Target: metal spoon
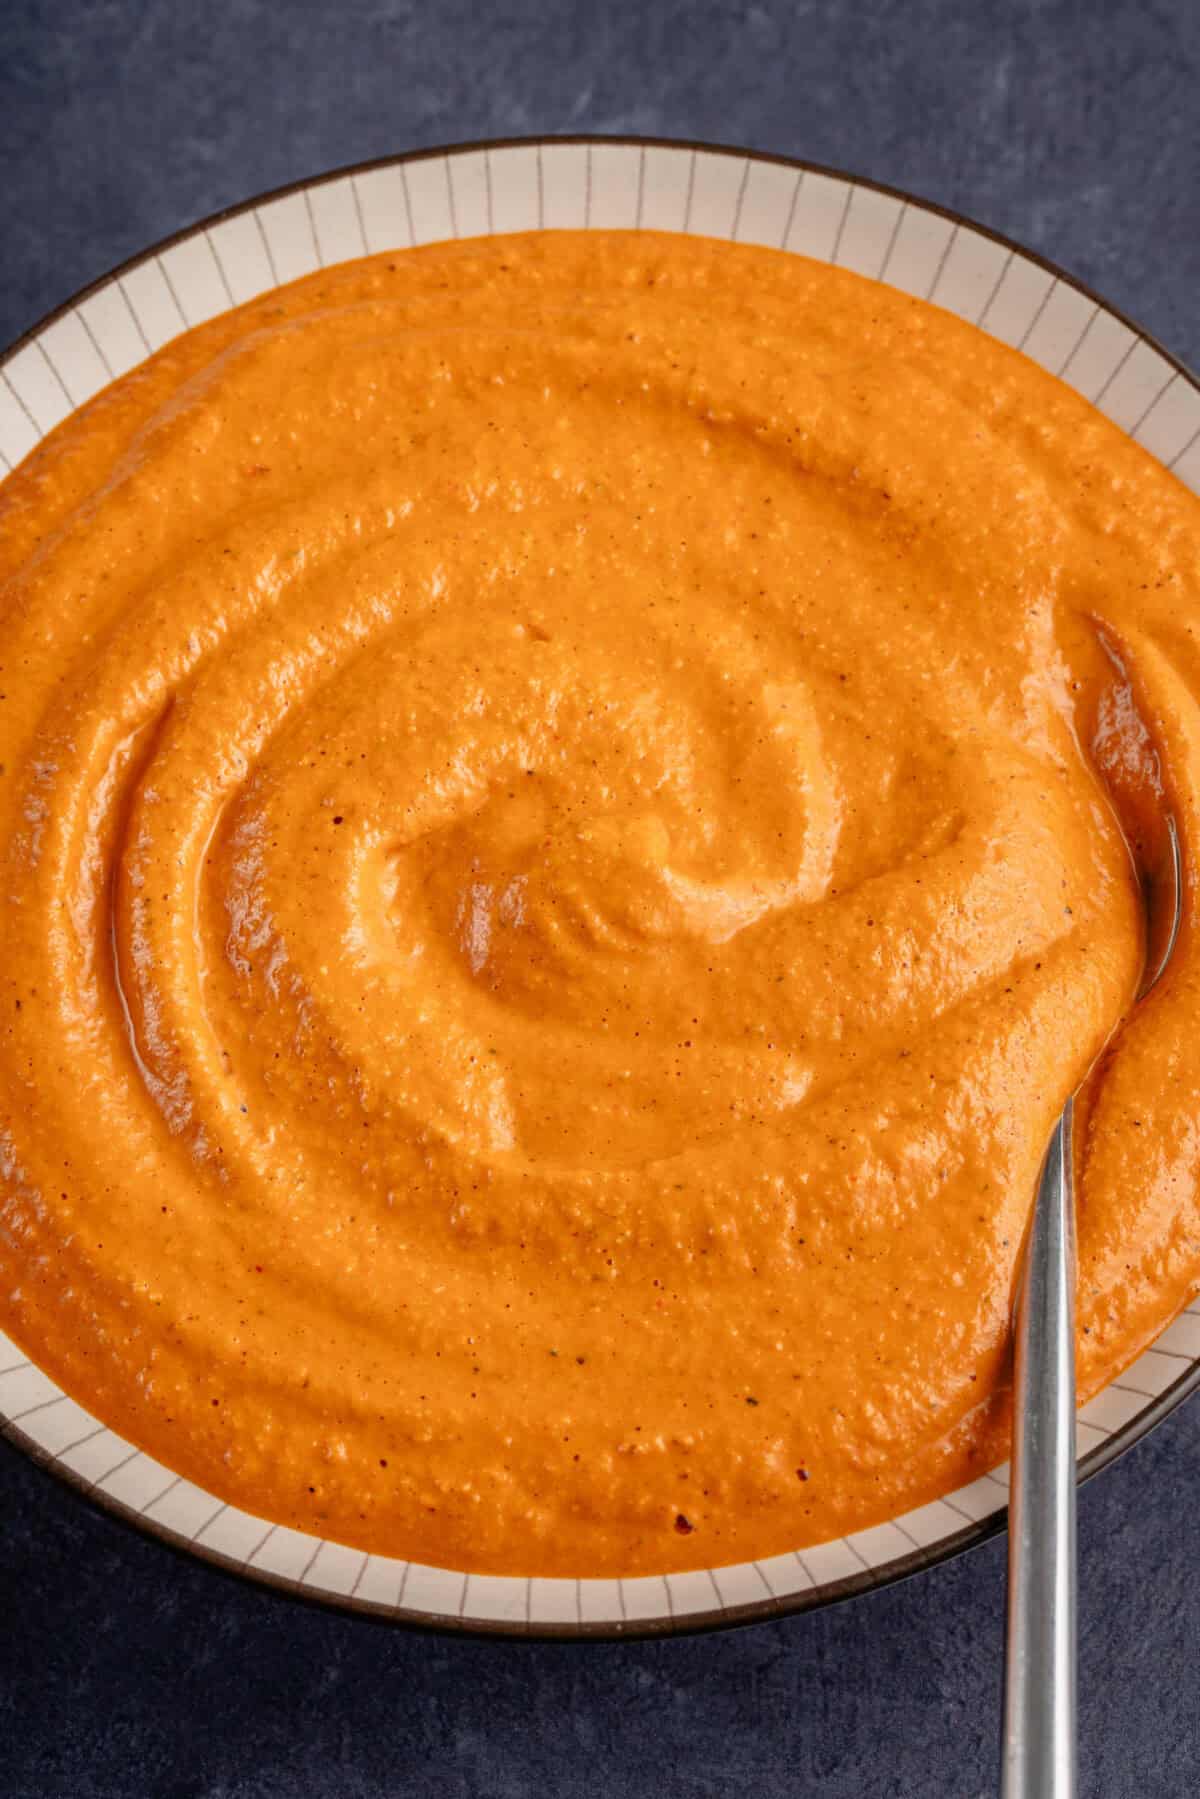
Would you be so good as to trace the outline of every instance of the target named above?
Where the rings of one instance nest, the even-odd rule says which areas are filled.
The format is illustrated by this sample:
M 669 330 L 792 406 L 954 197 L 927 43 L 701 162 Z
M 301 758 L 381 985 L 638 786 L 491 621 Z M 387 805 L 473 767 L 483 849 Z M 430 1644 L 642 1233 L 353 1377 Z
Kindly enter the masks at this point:
M 1014 1401 L 1009 1509 L 1008 1589 L 1002 1799 L 1074 1799 L 1076 1792 L 1076 1534 L 1075 1227 L 1071 1148 L 1073 1097 L 1055 1127 L 1041 1172 L 1015 1315 Z M 1148 967 L 1137 998 L 1143 998 L 1163 974 L 1176 943 L 1182 906 L 1181 852 L 1174 818 L 1166 818 L 1169 853 L 1160 879 L 1146 882 Z

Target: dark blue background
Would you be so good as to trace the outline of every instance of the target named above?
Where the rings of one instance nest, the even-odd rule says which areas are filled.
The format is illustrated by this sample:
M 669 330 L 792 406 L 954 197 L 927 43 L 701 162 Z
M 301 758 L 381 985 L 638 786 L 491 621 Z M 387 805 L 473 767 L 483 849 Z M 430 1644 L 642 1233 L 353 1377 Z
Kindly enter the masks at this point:
M 1193 1 L 793 0 L 793 4 L 625 3 L 396 4 L 396 0 L 226 0 L 149 4 L 144 0 L 0 1 L 0 341 L 118 260 L 195 217 L 262 189 L 351 160 L 485 134 L 621 130 L 718 139 L 840 164 L 962 209 L 1044 251 L 1094 283 L 1186 358 L 1200 361 L 1200 10 Z M 39 1799 L 374 1799 L 381 1795 L 593 1796 L 821 1795 L 823 1799 L 970 1799 L 993 1792 L 1001 1659 L 1002 1543 L 884 1593 L 793 1621 L 722 1636 L 653 1644 L 548 1646 L 427 1639 L 298 1606 L 181 1560 L 100 1516 L 0 1444 L 0 1794 Z M 1089 1799 L 1173 1799 L 1200 1789 L 1200 1404 L 1190 1405 L 1082 1493 L 1082 1788 Z

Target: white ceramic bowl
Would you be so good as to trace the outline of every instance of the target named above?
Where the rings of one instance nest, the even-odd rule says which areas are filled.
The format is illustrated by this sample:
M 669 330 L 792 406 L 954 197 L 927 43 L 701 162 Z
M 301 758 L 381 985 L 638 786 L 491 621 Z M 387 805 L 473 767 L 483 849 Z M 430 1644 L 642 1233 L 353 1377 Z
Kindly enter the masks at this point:
M 0 461 L 12 468 L 79 405 L 187 328 L 327 263 L 430 241 L 530 229 L 630 227 L 682 232 L 774 246 L 844 266 L 947 308 L 1029 356 L 1081 393 L 1194 489 L 1200 492 L 1200 384 L 1183 366 L 1122 315 L 1055 266 L 975 224 L 892 189 L 812 165 L 730 149 L 644 140 L 598 138 L 486 143 L 386 159 L 280 190 L 187 228 L 71 299 L 33 329 L 0 360 Z M 397 1561 L 299 1533 L 221 1502 L 120 1438 L 70 1399 L 0 1331 L 0 1427 L 28 1455 L 117 1516 L 193 1555 L 284 1590 L 372 1615 L 457 1630 L 550 1636 L 617 1636 L 695 1630 L 778 1616 L 881 1585 L 929 1566 L 991 1535 L 1003 1525 L 1008 1473 L 1003 1467 L 940 1500 L 863 1532 L 768 1560 L 682 1574 L 619 1580 L 497 1578 Z M 1195 1304 L 1078 1417 L 1080 1474 L 1097 1472 L 1200 1384 L 1200 1304 Z

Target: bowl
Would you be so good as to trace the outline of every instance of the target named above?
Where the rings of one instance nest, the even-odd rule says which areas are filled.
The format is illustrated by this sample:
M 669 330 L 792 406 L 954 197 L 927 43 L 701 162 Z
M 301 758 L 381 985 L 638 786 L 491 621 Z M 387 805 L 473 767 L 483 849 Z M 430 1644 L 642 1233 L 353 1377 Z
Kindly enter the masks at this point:
M 459 237 L 564 227 L 655 229 L 771 246 L 845 267 L 942 306 L 1028 356 L 1079 392 L 1188 485 L 1200 492 L 1200 382 L 1134 323 L 1055 265 L 975 223 L 887 186 L 817 165 L 724 147 L 630 138 L 556 138 L 478 143 L 385 158 L 279 189 L 188 227 L 77 294 L 29 331 L 0 361 L 0 461 L 11 469 L 71 412 L 184 330 L 321 266 L 362 255 Z M 769 1560 L 677 1574 L 610 1580 L 496 1577 L 398 1561 L 306 1535 L 227 1505 L 120 1438 L 63 1392 L 0 1331 L 0 1430 L 33 1460 L 113 1515 L 187 1554 L 277 1589 L 374 1617 L 460 1632 L 570 1638 L 664 1635 L 771 1619 L 870 1590 L 938 1564 L 1004 1527 L 1008 1470 L 1000 1468 L 934 1502 L 866 1530 Z M 1080 1478 L 1093 1475 L 1146 1433 L 1200 1383 L 1200 1303 L 1195 1303 L 1078 1416 Z

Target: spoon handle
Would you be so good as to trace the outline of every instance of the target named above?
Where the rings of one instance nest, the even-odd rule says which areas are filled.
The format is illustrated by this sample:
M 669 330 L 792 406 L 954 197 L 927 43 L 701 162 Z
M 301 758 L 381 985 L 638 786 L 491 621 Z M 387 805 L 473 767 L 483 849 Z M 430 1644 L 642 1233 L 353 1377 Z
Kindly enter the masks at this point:
M 1007 1632 L 1002 1799 L 1074 1799 L 1076 1791 L 1076 1672 L 1075 1255 L 1071 1152 L 1072 1106 L 1070 1100 L 1055 1128 L 1043 1164 L 1016 1305 L 1013 1436 L 1009 1512 Z

